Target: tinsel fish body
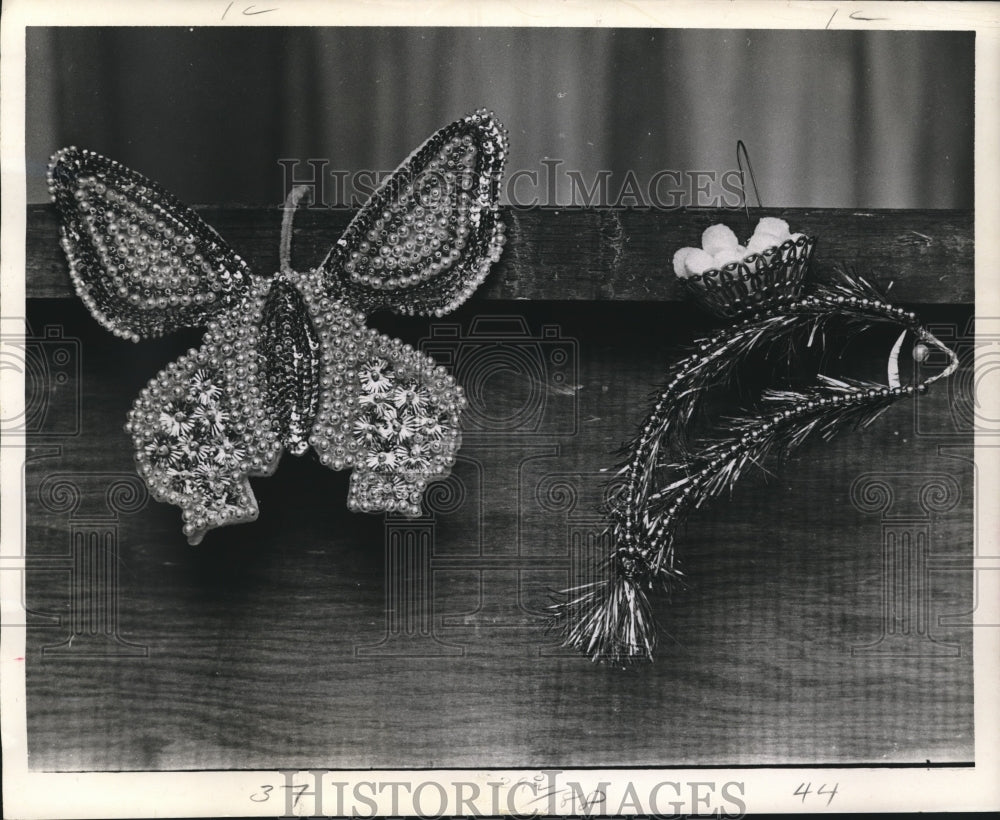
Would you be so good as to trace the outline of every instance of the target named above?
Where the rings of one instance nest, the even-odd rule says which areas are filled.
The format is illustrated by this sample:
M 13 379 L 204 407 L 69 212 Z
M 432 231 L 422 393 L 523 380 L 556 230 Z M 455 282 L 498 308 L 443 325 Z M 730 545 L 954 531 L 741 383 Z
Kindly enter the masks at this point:
M 612 550 L 602 569 L 606 580 L 568 590 L 553 608 L 566 645 L 580 649 L 593 658 L 620 664 L 653 657 L 657 641 L 657 628 L 648 596 L 654 590 L 669 592 L 683 581 L 675 550 L 678 529 L 688 516 L 710 499 L 730 491 L 752 465 L 761 466 L 772 456 L 785 456 L 815 434 L 827 439 L 846 429 L 869 425 L 896 401 L 926 390 L 929 383 L 952 373 L 958 359 L 922 326 L 915 313 L 890 304 L 883 293 L 864 277 L 841 270 L 832 280 L 813 284 L 799 293 L 783 293 L 739 316 L 735 323 L 696 343 L 693 351 L 670 367 L 666 382 L 636 436 L 625 448 L 607 513 Z M 729 384 L 751 353 L 790 349 L 799 338 L 814 344 L 832 325 L 857 331 L 881 324 L 896 325 L 922 342 L 945 350 L 952 359 L 948 369 L 920 384 L 908 385 L 839 380 L 822 376 L 805 390 L 766 390 L 758 408 L 724 421 L 707 437 L 689 441 L 688 430 L 706 392 Z

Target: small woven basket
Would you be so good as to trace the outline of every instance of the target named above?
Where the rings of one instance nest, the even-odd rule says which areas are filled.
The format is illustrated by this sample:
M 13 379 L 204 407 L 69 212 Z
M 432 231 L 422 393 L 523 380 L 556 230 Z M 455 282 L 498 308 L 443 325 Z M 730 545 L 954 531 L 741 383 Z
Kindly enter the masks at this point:
M 735 317 L 775 300 L 792 299 L 800 292 L 816 242 L 815 237 L 801 236 L 747 257 L 740 261 L 730 263 L 719 269 L 710 269 L 682 280 L 691 297 L 712 313 L 729 318 Z

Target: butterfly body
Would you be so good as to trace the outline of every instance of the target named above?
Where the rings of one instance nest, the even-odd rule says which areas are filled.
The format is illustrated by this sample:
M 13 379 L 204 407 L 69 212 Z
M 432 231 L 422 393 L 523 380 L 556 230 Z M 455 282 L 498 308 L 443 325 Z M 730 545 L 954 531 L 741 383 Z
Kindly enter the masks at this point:
M 62 238 L 76 290 L 97 320 L 116 334 L 136 341 L 191 326 L 207 327 L 201 344 L 161 371 L 137 397 L 125 428 L 133 437 L 138 471 L 156 499 L 181 506 L 186 536 L 196 544 L 211 528 L 254 520 L 259 513 L 248 478 L 273 474 L 284 450 L 302 456 L 311 450 L 327 468 L 353 470 L 347 504 L 352 510 L 420 515 L 420 500 L 428 482 L 447 475 L 460 445 L 459 417 L 465 403 L 461 387 L 436 362 L 405 344 L 367 327 L 366 314 L 383 306 L 404 313 L 441 315 L 467 299 L 499 257 L 504 239 L 497 201 L 506 149 L 506 134 L 492 116 L 479 111 L 437 132 L 385 182 L 317 268 L 301 274 L 286 265 L 272 277 L 260 277 L 199 217 L 150 180 L 98 154 L 69 147 L 54 155 L 49 175 L 50 188 L 62 221 Z
M 266 381 L 268 403 L 274 410 L 280 438 L 284 448 L 295 455 L 301 455 L 308 451 L 308 436 L 318 410 L 320 381 L 319 360 L 320 341 L 301 294 L 283 274 L 278 274 L 264 302 L 260 325 L 261 347 L 268 352 L 262 356 Z

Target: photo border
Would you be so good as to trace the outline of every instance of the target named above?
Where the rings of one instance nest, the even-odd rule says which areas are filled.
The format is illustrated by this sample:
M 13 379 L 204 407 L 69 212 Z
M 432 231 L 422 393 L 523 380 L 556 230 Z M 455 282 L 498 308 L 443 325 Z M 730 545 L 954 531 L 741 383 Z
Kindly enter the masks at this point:
M 595 794 L 608 782 L 622 798 L 609 798 L 608 810 L 632 811 L 625 799 L 629 785 L 639 796 L 666 782 L 679 785 L 665 787 L 663 806 L 678 814 L 707 809 L 704 784 L 742 784 L 729 804 L 738 813 L 824 811 L 795 795 L 800 784 L 838 783 L 838 812 L 1000 809 L 1000 738 L 995 730 L 998 720 L 1000 637 L 1000 561 L 998 514 L 995 508 L 977 508 L 974 564 L 980 591 L 974 632 L 975 766 L 699 767 L 677 768 L 537 770 L 371 770 L 322 773 L 326 792 L 321 806 L 313 805 L 316 775 L 312 772 L 250 771 L 87 773 L 40 773 L 27 770 L 24 612 L 19 608 L 21 572 L 0 572 L 3 629 L 0 638 L 4 816 L 22 818 L 196 816 L 283 816 L 333 812 L 336 789 L 372 791 L 358 784 L 383 785 L 371 794 L 379 813 L 407 814 L 405 802 L 393 803 L 406 787 L 388 788 L 390 783 L 441 784 L 449 802 L 433 815 L 471 812 L 473 805 L 456 806 L 456 783 L 478 783 L 483 798 L 473 804 L 481 813 L 566 814 L 566 806 L 550 801 L 551 784 L 577 784 L 582 794 Z M 29 25 L 272 26 L 300 25 L 665 27 L 684 28 L 976 30 L 975 222 L 976 316 L 1000 316 L 1000 252 L 994 238 L 1000 219 L 996 181 L 1000 168 L 1000 11 L 995 3 L 910 3 L 718 2 L 698 3 L 630 2 L 435 3 L 429 2 L 198 2 L 148 3 L 79 1 L 72 4 L 10 0 L 4 4 L 0 46 L 2 142 L 2 317 L 25 315 L 25 210 L 24 149 L 25 27 Z M 24 569 L 23 442 L 8 434 L 0 452 L 3 481 L 0 523 L 2 569 Z M 977 497 L 1000 498 L 997 446 L 976 433 Z M 12 416 L 23 406 L 23 379 L 5 371 L 1 398 Z M 277 796 L 305 787 L 301 801 L 293 805 L 279 799 L 255 800 L 265 785 Z M 439 808 L 437 786 L 424 807 Z M 367 803 L 355 805 L 367 817 Z

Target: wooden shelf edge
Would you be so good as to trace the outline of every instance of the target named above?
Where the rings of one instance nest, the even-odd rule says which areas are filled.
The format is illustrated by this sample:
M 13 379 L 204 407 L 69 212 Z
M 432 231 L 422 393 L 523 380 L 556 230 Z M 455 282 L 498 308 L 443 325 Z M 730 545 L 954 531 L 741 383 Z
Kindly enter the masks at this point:
M 715 222 L 726 222 L 739 233 L 747 233 L 744 213 L 712 209 L 656 210 L 649 209 L 545 208 L 522 210 L 507 208 L 505 212 L 508 240 L 503 256 L 475 298 L 480 301 L 499 300 L 637 301 L 658 302 L 683 301 L 683 295 L 672 272 L 671 257 L 678 248 L 699 243 L 702 230 Z M 794 229 L 819 237 L 814 266 L 821 270 L 839 263 L 854 266 L 884 281 L 893 280 L 894 300 L 906 303 L 974 303 L 974 220 L 972 211 L 904 210 L 768 209 L 767 214 L 784 217 Z M 204 207 L 194 209 L 260 272 L 277 270 L 281 211 L 278 207 Z M 27 208 L 26 293 L 28 298 L 69 298 L 73 294 L 58 237 L 58 223 L 52 205 L 32 205 Z M 319 263 L 354 213 L 344 209 L 306 209 L 297 214 L 293 260 L 302 268 Z

